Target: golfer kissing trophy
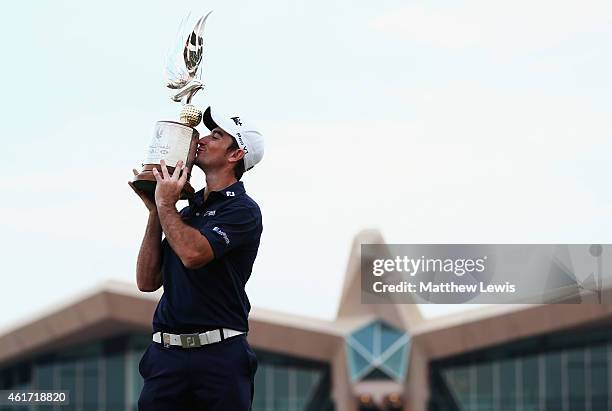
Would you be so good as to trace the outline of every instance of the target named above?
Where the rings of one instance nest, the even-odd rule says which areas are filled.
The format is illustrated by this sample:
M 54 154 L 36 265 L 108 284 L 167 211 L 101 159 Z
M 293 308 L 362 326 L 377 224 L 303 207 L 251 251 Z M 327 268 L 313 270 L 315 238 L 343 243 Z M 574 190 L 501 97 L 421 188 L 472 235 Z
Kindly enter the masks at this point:
M 198 19 L 194 26 L 189 25 L 189 15 L 184 19 L 179 30 L 178 41 L 168 54 L 165 71 L 167 79 L 166 86 L 172 90 L 171 99 L 182 104 L 182 109 L 180 113 L 180 121 L 158 121 L 155 125 L 153 136 L 151 142 L 146 151 L 142 170 L 134 179 L 133 183 L 137 189 L 151 194 L 155 192 L 156 181 L 153 171 L 156 167 L 161 173 L 160 161 L 164 160 L 171 175 L 178 161 L 182 160 L 185 165 L 184 172 L 188 173 L 187 181 L 181 194 L 181 199 L 189 198 L 194 195 L 194 190 L 189 181 L 199 138 L 199 133 L 195 128 L 202 119 L 202 112 L 191 103 L 193 96 L 205 86 L 201 81 L 201 66 L 203 51 L 203 33 L 205 22 L 212 11 Z

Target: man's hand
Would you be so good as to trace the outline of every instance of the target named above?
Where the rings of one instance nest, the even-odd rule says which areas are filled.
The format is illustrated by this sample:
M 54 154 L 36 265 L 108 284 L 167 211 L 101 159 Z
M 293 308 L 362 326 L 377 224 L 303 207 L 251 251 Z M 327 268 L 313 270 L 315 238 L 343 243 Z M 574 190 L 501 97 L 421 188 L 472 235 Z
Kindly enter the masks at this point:
M 183 161 L 179 161 L 176 165 L 174 173 L 170 176 L 164 160 L 160 160 L 161 170 L 161 174 L 155 169 L 152 170 L 157 182 L 155 192 L 155 202 L 158 207 L 174 207 L 180 198 L 181 193 L 186 182 L 188 173 L 184 166 Z
M 157 210 L 156 209 L 156 205 L 153 196 L 142 191 L 137 189 L 133 183 L 134 182 L 128 182 L 128 184 L 141 199 L 149 211 Z M 139 174 L 137 170 L 133 168 L 133 172 L 136 177 Z

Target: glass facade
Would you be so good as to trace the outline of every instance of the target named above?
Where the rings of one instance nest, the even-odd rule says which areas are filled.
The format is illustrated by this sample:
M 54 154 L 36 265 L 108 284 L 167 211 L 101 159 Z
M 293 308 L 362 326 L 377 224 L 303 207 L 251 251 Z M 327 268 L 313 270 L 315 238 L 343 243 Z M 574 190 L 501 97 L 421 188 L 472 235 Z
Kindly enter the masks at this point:
M 137 400 L 143 383 L 138 371 L 138 363 L 149 341 L 148 336 L 123 336 L 63 350 L 57 353 L 49 354 L 0 370 L 2 377 L 1 389 L 9 389 L 68 390 L 70 398 L 69 404 L 55 407 L 51 405 L 25 406 L 18 408 L 10 406 L 0 407 L 1 411 L 15 410 L 40 411 L 61 411 L 101 410 L 116 411 L 137 410 Z
M 570 333 L 548 335 L 515 342 L 431 363 L 431 399 L 429 405 L 429 411 L 461 410 L 500 411 L 612 411 L 612 332 L 604 329 L 591 330 L 580 330 Z
M 382 380 L 389 379 L 403 382 L 408 364 L 407 357 L 410 345 L 410 340 L 408 334 L 389 325 L 382 321 L 375 321 L 353 332 L 346 340 L 346 351 L 349 373 L 352 381 L 367 380 Z
M 150 341 L 149 334 L 130 336 L 121 336 L 76 347 L 63 349 L 59 352 L 40 356 L 0 370 L 0 389 L 61 389 L 70 391 L 70 404 L 55 407 L 50 405 L 28 406 L 0 406 L 0 411 L 122 411 L 137 410 L 137 403 L 143 384 L 138 368 L 139 361 Z M 333 411 L 329 364 L 294 358 L 256 350 L 259 364 L 255 384 L 254 411 Z
M 253 411 L 330 411 L 334 410 L 331 394 L 331 381 L 329 365 L 323 363 L 256 350 L 256 354 L 258 358 L 258 367 L 255 379 L 255 394 L 253 404 Z

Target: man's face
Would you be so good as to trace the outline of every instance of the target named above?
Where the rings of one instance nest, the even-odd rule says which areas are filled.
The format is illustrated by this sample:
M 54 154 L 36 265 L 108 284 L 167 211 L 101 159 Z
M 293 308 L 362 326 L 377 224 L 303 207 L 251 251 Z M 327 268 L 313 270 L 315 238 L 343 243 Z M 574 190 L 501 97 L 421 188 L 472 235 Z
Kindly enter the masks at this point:
M 209 135 L 204 136 L 199 140 L 194 163 L 204 171 L 221 168 L 228 164 L 233 150 L 227 150 L 232 144 L 233 140 L 231 136 L 220 128 L 216 128 L 211 131 Z

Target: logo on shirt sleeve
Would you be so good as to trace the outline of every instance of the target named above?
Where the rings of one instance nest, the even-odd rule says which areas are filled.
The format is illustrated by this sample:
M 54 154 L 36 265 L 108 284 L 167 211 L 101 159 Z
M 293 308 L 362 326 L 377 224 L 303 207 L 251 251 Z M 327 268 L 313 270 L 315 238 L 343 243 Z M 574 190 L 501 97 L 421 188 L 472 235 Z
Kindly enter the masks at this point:
M 215 226 L 212 230 L 221 236 L 222 236 L 227 246 L 228 245 L 230 244 L 230 241 L 226 233 L 219 228 L 220 227 Z

